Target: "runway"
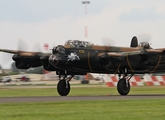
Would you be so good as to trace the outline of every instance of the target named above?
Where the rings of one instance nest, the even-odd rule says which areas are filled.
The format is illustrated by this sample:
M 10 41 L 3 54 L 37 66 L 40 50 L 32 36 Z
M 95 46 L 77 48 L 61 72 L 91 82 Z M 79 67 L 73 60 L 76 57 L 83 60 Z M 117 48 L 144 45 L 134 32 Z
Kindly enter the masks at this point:
M 129 95 L 125 96 L 115 95 L 97 96 L 46 96 L 42 97 L 44 96 L 32 97 L 6 97 L 0 98 L 0 103 L 13 103 L 30 102 L 48 102 L 65 101 L 73 101 L 77 100 L 75 101 L 86 100 L 134 100 L 151 99 L 165 99 L 165 94 L 158 94 L 150 95 L 146 95 L 142 94 L 144 95 Z

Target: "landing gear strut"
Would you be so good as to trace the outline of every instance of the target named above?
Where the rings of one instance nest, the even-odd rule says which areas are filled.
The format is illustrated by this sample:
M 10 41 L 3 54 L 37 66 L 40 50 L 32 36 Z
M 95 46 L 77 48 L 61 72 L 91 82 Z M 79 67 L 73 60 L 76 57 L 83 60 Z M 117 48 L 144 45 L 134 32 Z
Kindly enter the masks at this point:
M 67 96 L 69 94 L 70 90 L 70 85 L 69 81 L 73 78 L 74 75 L 70 75 L 70 76 L 65 75 L 63 76 L 59 75 L 59 79 L 60 79 L 57 85 L 57 90 L 59 94 L 59 95 L 63 96 Z
M 127 74 L 123 75 L 123 76 L 124 77 L 120 78 L 121 75 L 119 75 L 119 80 L 117 84 L 117 89 L 119 94 L 122 95 L 127 95 L 129 92 L 131 87 L 130 86 L 129 80 L 132 78 L 133 74 L 129 75 L 125 75 Z

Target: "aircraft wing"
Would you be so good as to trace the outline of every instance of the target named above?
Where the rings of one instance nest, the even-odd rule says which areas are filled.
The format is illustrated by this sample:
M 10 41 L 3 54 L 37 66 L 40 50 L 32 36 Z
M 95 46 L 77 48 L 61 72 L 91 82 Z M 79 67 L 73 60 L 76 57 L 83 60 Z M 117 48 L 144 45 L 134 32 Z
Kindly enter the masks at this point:
M 109 52 L 99 53 L 98 55 L 99 57 L 103 56 L 107 55 L 105 56 L 114 57 L 121 57 L 124 56 L 122 57 L 127 56 L 140 55 L 142 55 L 150 53 L 162 53 L 163 51 L 164 50 L 150 49 L 145 49 L 147 50 L 143 49 L 145 50 L 141 50 L 126 52 Z
M 31 67 L 35 67 L 44 66 L 44 69 L 47 70 L 54 69 L 52 70 L 56 69 L 50 65 L 48 61 L 49 57 L 51 54 L 51 53 L 35 52 L 22 51 L 18 50 L 12 50 L 4 49 L 0 49 L 0 52 L 3 52 L 13 54 L 12 60 L 13 59 L 15 61 L 16 65 L 17 68 L 20 69 L 29 69 Z
M 98 58 L 99 56 L 101 60 L 105 62 L 102 63 L 106 64 L 107 62 L 107 65 L 103 65 L 107 68 L 110 67 L 108 61 L 110 60 L 114 63 L 112 64 L 117 64 L 115 65 L 122 63 L 122 62 L 127 63 L 131 70 L 133 70 L 132 67 L 133 66 L 138 66 L 138 65 L 141 60 L 141 59 L 145 59 L 144 60 L 149 57 L 150 61 L 148 62 L 147 60 L 146 63 L 152 65 L 158 65 L 153 63 L 155 62 L 153 62 L 152 59 L 154 58 L 155 54 L 159 54 L 164 53 L 164 50 L 148 49 L 144 49 L 140 50 L 127 52 L 107 52 L 99 53 L 98 56 Z M 161 58 L 161 57 L 157 58 L 158 62 L 159 61 L 158 63 L 160 62 Z M 157 60 L 156 62 L 157 63 Z
M 146 51 L 149 53 L 161 53 L 165 51 L 162 49 L 163 50 L 159 49 L 147 49 Z
M 4 49 L 0 49 L 0 52 L 3 52 L 13 54 L 19 54 L 21 56 L 30 56 L 28 57 L 32 56 L 36 56 L 37 55 L 38 56 L 45 55 L 49 56 L 51 54 L 49 53 L 35 52 L 22 51 L 18 50 L 12 50 Z
M 110 57 L 118 57 L 127 56 L 136 55 L 143 54 L 141 52 L 143 51 L 133 51 L 131 52 L 114 52 L 100 53 L 97 55 L 100 57 L 106 55 Z

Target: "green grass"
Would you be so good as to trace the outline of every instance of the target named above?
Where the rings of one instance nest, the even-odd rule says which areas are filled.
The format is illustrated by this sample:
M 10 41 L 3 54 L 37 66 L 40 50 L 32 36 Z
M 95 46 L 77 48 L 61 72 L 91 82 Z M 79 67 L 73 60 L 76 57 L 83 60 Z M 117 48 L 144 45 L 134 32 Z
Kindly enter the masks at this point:
M 93 100 L 85 101 L 71 101 L 55 102 L 33 103 L 10 103 L 0 104 L 0 120 L 109 120 L 107 119 L 114 120 L 164 120 L 165 118 L 165 100 L 163 99 L 154 99 L 150 100 L 111 100 L 91 101 Z
M 13 88 L 13 86 L 11 86 L 6 88 L 4 87 L 0 87 L 0 97 L 6 97 L 23 96 L 59 96 L 57 92 L 56 88 L 18 88 Z M 118 93 L 115 86 L 110 88 L 103 86 L 99 86 L 95 85 L 97 86 L 91 86 L 75 87 L 72 88 L 70 93 L 69 96 L 80 96 L 85 95 L 83 96 L 106 95 L 118 95 Z M 129 92 L 130 96 L 132 94 L 165 94 L 165 86 L 154 86 L 150 87 L 132 87 L 130 93 Z
M 0 120 L 94 120 L 124 120 L 165 120 L 165 99 L 144 99 L 142 100 L 97 100 L 75 101 L 61 101 L 51 102 L 17 103 L 0 103 Z M 3 87 L 0 88 L 0 97 L 4 97 L 25 96 L 59 96 L 55 88 L 13 88 L 12 86 L 7 88 Z M 69 95 L 69 96 L 86 95 L 84 96 L 97 95 L 114 95 L 118 94 L 115 87 L 110 88 L 103 86 L 99 86 L 101 87 L 96 86 L 90 87 L 88 85 L 80 88 L 75 88 L 73 87 Z M 154 86 L 152 87 L 132 87 L 130 94 L 165 94 L 165 86 Z

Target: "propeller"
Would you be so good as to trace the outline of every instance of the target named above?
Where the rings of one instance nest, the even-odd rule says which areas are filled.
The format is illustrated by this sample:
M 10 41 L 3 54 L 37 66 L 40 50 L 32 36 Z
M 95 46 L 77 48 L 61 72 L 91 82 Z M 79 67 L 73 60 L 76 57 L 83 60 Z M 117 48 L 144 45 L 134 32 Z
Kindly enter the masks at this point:
M 139 34 L 138 37 L 139 41 L 144 42 L 150 42 L 151 38 L 151 35 L 147 34 Z
M 11 64 L 12 60 L 12 58 L 13 54 L 7 53 L 2 53 L 2 57 L 1 55 L 2 61 L 2 65 L 4 66 L 8 65 L 9 66 L 8 64 Z M 17 48 L 19 51 L 23 51 L 28 49 L 28 47 L 26 41 L 22 40 L 23 39 L 18 39 L 18 44 Z M 19 54 L 22 52 L 17 53 Z
M 113 39 L 109 38 L 105 38 L 107 37 L 101 39 L 103 44 L 103 45 L 107 46 L 111 46 L 115 44 L 115 41 Z
M 2 64 L 4 65 L 9 64 L 10 61 L 11 63 L 12 59 L 13 54 L 6 53 L 2 53 Z M 22 51 L 26 49 L 28 49 L 27 46 L 26 42 L 21 39 L 18 39 L 18 50 Z
M 41 52 L 41 50 L 39 42 L 37 42 L 33 45 L 31 49 L 29 49 L 29 47 L 26 41 L 21 39 L 19 39 L 18 44 L 18 51 L 20 51 L 19 54 L 22 54 L 26 51 L 33 52 Z M 31 51 L 29 51 L 29 50 L 30 50 Z
M 35 53 L 30 53 L 29 55 L 29 52 L 28 53 L 24 51 L 28 51 L 29 51 L 29 48 L 28 44 L 26 43 L 27 42 L 21 39 L 18 39 L 18 43 L 17 50 L 18 52 L 17 53 L 19 54 L 14 56 L 17 57 L 19 55 L 24 56 L 28 56 L 32 55 L 30 56 L 35 56 L 35 54 L 41 52 L 41 50 L 38 42 L 34 44 L 31 50 L 30 51 L 33 52 L 37 52 Z M 12 58 L 13 54 L 5 53 L 3 53 L 2 56 L 2 64 L 8 64 L 11 60 L 12 62 Z
M 35 52 L 41 52 L 41 50 L 39 42 L 36 42 L 32 48 L 32 50 L 30 51 Z
M 29 47 L 25 40 L 19 39 L 18 40 L 18 47 L 17 45 L 18 49 L 16 50 L 21 51 L 26 51 L 30 48 Z

